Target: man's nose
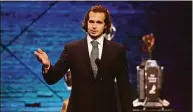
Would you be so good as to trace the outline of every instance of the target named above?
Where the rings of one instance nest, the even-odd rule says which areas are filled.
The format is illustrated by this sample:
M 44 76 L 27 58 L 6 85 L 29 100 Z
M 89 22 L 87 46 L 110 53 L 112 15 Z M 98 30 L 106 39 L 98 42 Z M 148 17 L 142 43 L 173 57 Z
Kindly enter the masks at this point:
M 94 23 L 92 27 L 95 29 L 96 28 L 96 24 Z

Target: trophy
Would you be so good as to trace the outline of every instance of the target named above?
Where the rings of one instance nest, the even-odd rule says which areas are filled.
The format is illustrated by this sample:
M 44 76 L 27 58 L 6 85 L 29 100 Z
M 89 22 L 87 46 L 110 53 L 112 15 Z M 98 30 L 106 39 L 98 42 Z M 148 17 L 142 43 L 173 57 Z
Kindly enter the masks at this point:
M 142 50 L 143 52 L 148 54 L 148 58 L 151 59 L 152 57 L 152 51 L 155 41 L 154 35 L 152 33 L 147 35 L 146 35 L 142 37 L 143 43 Z
M 142 51 L 148 54 L 148 57 L 145 61 L 144 58 L 139 66 L 137 66 L 137 88 L 138 98 L 134 101 L 133 102 L 133 107 L 143 107 L 144 110 L 148 108 L 160 108 L 164 109 L 164 107 L 168 107 L 169 106 L 169 102 L 164 99 L 165 100 L 161 100 L 159 97 L 160 93 L 161 86 L 162 88 L 162 83 L 163 71 L 164 67 L 163 66 L 159 66 L 156 60 L 152 60 L 152 50 L 155 43 L 155 39 L 153 34 L 149 34 L 142 37 L 143 42 Z

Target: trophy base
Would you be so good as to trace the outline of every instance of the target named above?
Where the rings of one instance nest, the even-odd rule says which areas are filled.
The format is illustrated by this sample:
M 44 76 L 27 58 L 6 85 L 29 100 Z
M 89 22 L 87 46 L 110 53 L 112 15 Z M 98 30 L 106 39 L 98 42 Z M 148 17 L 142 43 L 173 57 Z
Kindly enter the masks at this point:
M 141 100 L 137 99 L 134 101 L 133 102 L 133 107 L 136 108 L 140 108 L 144 110 L 149 109 L 155 109 L 156 108 L 163 109 L 168 107 L 170 103 L 166 100 L 164 100 L 166 99 L 162 100 L 158 98 L 158 101 L 154 102 L 156 101 L 147 101 L 147 97 L 144 101 L 139 101 Z

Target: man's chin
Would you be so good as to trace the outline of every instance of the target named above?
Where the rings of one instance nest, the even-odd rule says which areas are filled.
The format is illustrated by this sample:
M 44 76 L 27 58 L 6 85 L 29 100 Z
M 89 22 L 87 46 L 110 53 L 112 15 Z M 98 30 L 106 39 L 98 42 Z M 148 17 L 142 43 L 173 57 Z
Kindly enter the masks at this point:
M 96 39 L 100 37 L 102 35 L 97 35 L 89 34 L 89 35 L 92 39 Z

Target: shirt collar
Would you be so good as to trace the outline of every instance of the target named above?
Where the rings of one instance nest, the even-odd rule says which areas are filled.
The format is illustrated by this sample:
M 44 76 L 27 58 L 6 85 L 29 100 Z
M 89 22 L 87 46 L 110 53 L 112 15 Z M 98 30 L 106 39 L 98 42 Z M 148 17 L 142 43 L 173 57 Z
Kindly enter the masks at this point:
M 99 44 L 100 45 L 102 46 L 103 45 L 104 37 L 106 35 L 102 34 L 100 37 L 95 40 L 95 42 L 96 40 Z M 90 43 L 92 43 L 90 42 L 94 40 L 95 39 L 92 39 L 88 34 L 87 37 L 87 42 Z

